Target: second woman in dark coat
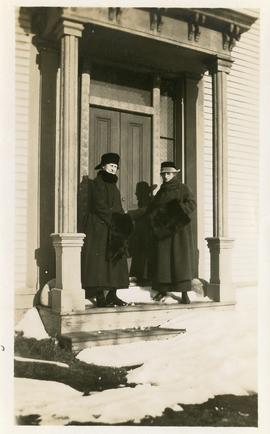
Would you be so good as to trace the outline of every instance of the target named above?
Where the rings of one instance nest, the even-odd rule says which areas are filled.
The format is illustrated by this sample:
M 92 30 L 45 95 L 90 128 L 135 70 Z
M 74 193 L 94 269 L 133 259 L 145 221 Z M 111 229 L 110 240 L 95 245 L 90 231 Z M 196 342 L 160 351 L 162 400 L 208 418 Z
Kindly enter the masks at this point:
M 157 300 L 161 299 L 168 291 L 177 291 L 182 292 L 182 303 L 189 303 L 190 301 L 187 293 L 191 288 L 191 281 L 195 275 L 195 255 L 191 222 L 191 215 L 196 206 L 195 200 L 189 188 L 178 179 L 177 170 L 173 162 L 163 162 L 161 165 L 161 174 L 163 181 L 160 189 L 154 197 L 148 211 L 150 219 L 153 235 L 152 264 L 153 275 L 152 276 L 152 288 L 158 292 L 155 298 Z

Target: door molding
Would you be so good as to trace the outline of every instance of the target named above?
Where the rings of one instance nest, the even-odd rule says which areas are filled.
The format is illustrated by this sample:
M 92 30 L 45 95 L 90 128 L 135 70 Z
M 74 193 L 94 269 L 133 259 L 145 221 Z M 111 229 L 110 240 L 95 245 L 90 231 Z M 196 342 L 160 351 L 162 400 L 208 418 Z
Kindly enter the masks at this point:
M 93 106 L 97 106 L 102 108 L 115 109 L 121 111 L 130 112 L 149 115 L 154 115 L 154 108 L 149 106 L 145 106 L 136 104 L 128 103 L 120 101 L 93 96 L 90 96 L 89 101 L 90 105 Z
M 153 80 L 152 97 L 152 106 L 147 106 L 118 101 L 94 96 L 91 96 L 91 72 L 88 64 L 86 61 L 81 74 L 81 108 L 80 131 L 80 156 L 79 183 L 82 182 L 83 177 L 88 175 L 89 170 L 88 153 L 89 139 L 90 133 L 89 118 L 91 107 L 92 106 L 103 108 L 112 109 L 151 116 L 152 118 L 152 165 L 151 182 L 160 185 L 160 136 L 159 132 L 160 112 L 160 97 L 159 80 L 155 76 Z
M 88 151 L 90 130 L 89 125 L 89 108 L 90 88 L 91 76 L 89 68 L 86 65 L 81 75 L 81 81 L 80 104 L 80 136 L 79 159 L 79 184 L 81 183 L 84 177 L 88 177 L 89 167 Z

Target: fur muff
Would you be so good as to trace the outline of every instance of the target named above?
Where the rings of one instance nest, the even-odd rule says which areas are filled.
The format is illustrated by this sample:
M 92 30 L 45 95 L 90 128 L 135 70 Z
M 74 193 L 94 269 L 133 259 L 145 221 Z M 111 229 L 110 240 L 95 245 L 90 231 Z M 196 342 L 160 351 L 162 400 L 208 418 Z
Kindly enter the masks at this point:
M 125 254 L 127 254 L 127 241 L 131 234 L 133 230 L 133 225 L 132 220 L 128 214 L 113 213 L 112 216 L 111 225 L 109 229 L 109 235 L 107 253 L 107 259 L 114 262 L 121 258 Z
M 176 230 L 176 229 L 186 225 L 191 221 L 190 217 L 186 214 L 177 199 L 174 199 L 152 210 L 150 218 L 153 231 L 154 234 L 157 239 L 163 239 L 172 235 Z

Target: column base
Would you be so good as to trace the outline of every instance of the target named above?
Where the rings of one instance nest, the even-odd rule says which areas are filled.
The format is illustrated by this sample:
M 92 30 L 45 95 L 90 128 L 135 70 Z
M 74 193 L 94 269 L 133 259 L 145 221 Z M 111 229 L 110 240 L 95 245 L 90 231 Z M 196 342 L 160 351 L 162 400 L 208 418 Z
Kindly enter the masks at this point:
M 212 300 L 218 302 L 229 302 L 234 304 L 235 302 L 235 286 L 233 283 L 229 284 L 223 284 L 209 283 L 207 287 L 207 296 Z
M 85 235 L 86 234 L 72 233 L 60 233 L 51 235 L 56 254 L 56 280 L 55 287 L 51 291 L 51 306 L 53 311 L 63 313 L 85 310 L 85 292 L 82 288 L 81 283 L 81 249 Z
M 232 281 L 232 257 L 233 239 L 222 237 L 215 237 L 211 238 L 206 238 L 210 253 L 210 282 L 207 289 L 207 296 L 215 301 L 230 302 L 235 303 L 235 286 Z

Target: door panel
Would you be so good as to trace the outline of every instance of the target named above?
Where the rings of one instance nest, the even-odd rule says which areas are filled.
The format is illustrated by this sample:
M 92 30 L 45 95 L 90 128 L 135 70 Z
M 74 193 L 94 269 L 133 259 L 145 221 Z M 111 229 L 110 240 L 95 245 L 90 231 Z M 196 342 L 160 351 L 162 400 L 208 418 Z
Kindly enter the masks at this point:
M 116 152 L 120 155 L 119 186 L 121 194 L 123 209 L 128 210 L 137 209 L 136 186 L 138 182 L 144 181 L 150 184 L 151 180 L 151 118 L 148 116 L 132 114 L 92 107 L 90 109 L 90 128 L 89 151 L 89 176 L 92 180 L 96 174 L 94 167 L 100 162 L 100 158 L 103 153 L 110 152 Z
M 94 168 L 100 161 L 101 155 L 108 152 L 113 152 L 120 153 L 120 118 L 118 112 L 111 110 L 107 110 L 91 107 L 90 110 L 90 124 L 89 147 L 89 176 L 91 179 L 95 177 L 96 173 Z
M 125 162 L 120 173 L 120 187 L 124 208 L 127 210 L 137 209 L 137 199 L 135 194 L 136 186 L 139 181 L 144 181 L 150 184 L 151 180 L 151 118 L 146 116 L 125 113 L 121 113 L 121 160 Z

